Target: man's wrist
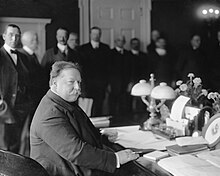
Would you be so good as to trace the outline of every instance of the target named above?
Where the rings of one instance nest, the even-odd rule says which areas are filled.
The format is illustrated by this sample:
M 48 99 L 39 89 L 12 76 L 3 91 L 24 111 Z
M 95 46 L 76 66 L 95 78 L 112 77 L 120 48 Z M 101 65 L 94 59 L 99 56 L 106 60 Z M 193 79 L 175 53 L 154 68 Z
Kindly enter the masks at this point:
M 120 162 L 119 157 L 117 153 L 115 153 L 116 157 L 116 161 L 117 165 L 116 163 L 116 168 L 120 168 Z

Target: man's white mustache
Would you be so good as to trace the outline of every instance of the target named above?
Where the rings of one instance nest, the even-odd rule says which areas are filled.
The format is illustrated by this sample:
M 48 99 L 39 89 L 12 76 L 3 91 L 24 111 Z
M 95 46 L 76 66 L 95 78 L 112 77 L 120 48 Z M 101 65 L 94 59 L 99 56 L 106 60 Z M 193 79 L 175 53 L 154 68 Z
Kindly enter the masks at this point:
M 80 95 L 81 94 L 81 90 L 75 89 L 70 93 L 72 94 L 76 94 Z

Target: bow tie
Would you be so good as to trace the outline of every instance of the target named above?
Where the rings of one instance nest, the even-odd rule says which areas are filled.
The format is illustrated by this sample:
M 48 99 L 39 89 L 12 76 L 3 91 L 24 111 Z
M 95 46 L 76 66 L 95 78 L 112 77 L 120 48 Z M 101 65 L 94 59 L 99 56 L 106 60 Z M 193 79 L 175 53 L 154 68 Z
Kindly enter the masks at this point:
M 11 54 L 17 54 L 18 53 L 17 50 L 11 50 L 13 49 L 10 50 Z

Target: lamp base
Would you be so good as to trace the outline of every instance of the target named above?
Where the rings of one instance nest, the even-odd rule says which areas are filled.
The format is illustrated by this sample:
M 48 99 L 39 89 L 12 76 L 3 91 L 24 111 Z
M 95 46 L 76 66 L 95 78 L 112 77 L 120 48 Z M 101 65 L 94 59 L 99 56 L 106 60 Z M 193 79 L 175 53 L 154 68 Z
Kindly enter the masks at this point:
M 141 130 L 146 131 L 152 130 L 153 128 L 154 127 L 158 125 L 162 122 L 161 120 L 155 117 L 150 117 L 149 119 L 144 122 L 141 126 Z

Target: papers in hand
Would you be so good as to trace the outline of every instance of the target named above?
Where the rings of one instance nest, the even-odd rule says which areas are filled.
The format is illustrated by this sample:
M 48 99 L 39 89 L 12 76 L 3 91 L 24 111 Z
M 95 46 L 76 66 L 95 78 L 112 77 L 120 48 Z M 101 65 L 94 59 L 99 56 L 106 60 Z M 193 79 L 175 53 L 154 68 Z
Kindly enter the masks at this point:
M 194 137 L 188 136 L 184 136 L 186 137 L 182 137 L 176 138 L 176 141 L 177 145 L 182 146 L 196 145 L 203 144 L 207 144 L 208 146 L 208 141 L 206 139 L 205 140 L 203 136 Z
M 167 157 L 170 155 L 166 152 L 158 151 L 154 151 L 143 155 L 143 157 L 153 161 L 159 161 L 159 160 Z

